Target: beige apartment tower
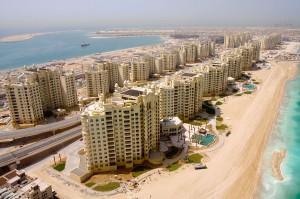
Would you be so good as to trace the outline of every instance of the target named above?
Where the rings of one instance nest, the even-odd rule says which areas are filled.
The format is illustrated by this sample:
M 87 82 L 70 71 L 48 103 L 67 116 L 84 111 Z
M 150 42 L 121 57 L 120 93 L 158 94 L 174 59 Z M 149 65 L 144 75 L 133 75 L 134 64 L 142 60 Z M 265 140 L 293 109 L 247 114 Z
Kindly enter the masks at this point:
M 60 78 L 61 82 L 62 92 L 62 96 L 64 104 L 64 107 L 69 108 L 77 106 L 78 104 L 77 92 L 75 82 L 75 76 L 74 71 L 70 72 L 67 72 L 62 74 Z
M 228 66 L 226 63 L 218 62 L 210 62 L 206 64 L 204 64 L 199 66 L 199 68 L 198 72 L 201 72 L 204 76 L 203 96 L 214 96 L 219 95 L 225 92 L 226 91 L 228 74 Z
M 34 81 L 30 82 L 26 80 L 4 86 L 6 93 L 8 103 L 13 127 L 18 128 L 25 124 L 36 124 L 44 119 L 42 102 L 41 99 L 39 85 L 38 83 Z
M 108 71 L 96 66 L 92 66 L 92 67 L 85 71 L 85 77 L 86 83 L 87 95 L 90 97 L 98 97 L 99 94 L 107 95 L 109 92 L 109 78 Z
M 132 82 L 141 81 L 147 81 L 149 78 L 149 63 L 144 61 L 132 61 L 131 64 L 131 71 L 130 78 Z
M 131 169 L 135 164 L 139 164 L 148 159 L 151 151 L 156 151 L 159 146 L 160 129 L 159 116 L 159 96 L 149 89 L 139 88 L 141 87 L 122 90 L 116 86 L 114 96 L 109 101 L 103 97 L 97 102 L 89 106 L 83 111 L 81 119 L 82 123 L 82 132 L 86 154 L 87 167 L 90 172 L 100 172 L 116 170 L 118 166 L 124 166 Z

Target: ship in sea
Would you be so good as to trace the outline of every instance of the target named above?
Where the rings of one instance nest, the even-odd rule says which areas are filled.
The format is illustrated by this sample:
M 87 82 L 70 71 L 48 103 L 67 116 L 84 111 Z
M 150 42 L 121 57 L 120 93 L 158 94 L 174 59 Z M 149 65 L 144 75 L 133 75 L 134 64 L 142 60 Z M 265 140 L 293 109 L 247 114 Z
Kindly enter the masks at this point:
M 81 47 L 85 47 L 91 45 L 88 43 L 82 42 L 81 45 Z

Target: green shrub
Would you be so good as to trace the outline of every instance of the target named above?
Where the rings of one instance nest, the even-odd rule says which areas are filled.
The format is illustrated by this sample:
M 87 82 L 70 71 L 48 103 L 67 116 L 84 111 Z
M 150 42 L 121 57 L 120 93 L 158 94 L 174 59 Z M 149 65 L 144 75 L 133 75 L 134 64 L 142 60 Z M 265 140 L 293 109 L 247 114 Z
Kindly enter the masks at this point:
M 175 163 L 172 164 L 166 168 L 169 170 L 169 172 L 174 171 L 181 167 L 181 164 Z
M 223 124 L 219 126 L 216 126 L 216 129 L 219 130 L 226 130 L 224 129 L 228 128 L 228 126 L 224 124 Z
M 216 105 L 222 105 L 222 102 L 218 101 L 217 103 L 216 101 Z
M 217 117 L 216 120 L 222 122 L 223 120 L 223 118 L 221 117 Z
M 84 184 L 88 187 L 91 187 L 95 185 L 96 183 L 91 182 L 89 183 Z
M 189 155 L 187 159 L 187 162 L 190 163 L 200 163 L 202 158 L 203 158 L 203 156 L 197 153 L 191 155 Z
M 244 94 L 242 93 L 238 93 L 240 94 L 236 94 L 235 96 L 242 96 Z
M 252 94 L 254 92 L 250 91 L 246 91 L 246 92 L 243 93 L 245 94 Z
M 212 101 L 216 101 L 218 100 L 214 97 L 210 100 Z
M 94 189 L 96 191 L 106 192 L 109 191 L 116 189 L 120 187 L 120 183 L 116 182 L 110 182 L 110 183 L 103 185 L 96 186 Z
M 53 167 L 54 169 L 60 172 L 64 170 L 65 168 L 65 162 L 61 163 Z

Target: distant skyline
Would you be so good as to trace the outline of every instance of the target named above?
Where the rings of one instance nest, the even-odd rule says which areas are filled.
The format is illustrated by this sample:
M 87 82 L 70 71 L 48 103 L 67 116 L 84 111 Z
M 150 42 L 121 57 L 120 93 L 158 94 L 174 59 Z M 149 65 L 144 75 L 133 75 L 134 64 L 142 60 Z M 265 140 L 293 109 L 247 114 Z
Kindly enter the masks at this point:
M 186 1 L 158 0 L 145 1 L 139 0 L 90 0 L 86 1 L 80 0 L 28 0 L 24 1 L 16 0 L 0 0 L 1 5 L 0 10 L 0 31 L 20 30 L 29 31 L 42 31 L 57 30 L 80 29 L 88 29 L 135 27 L 189 27 L 193 26 L 202 27 L 224 27 L 228 26 L 232 27 L 259 26 L 267 26 L 271 27 L 275 24 L 284 22 L 293 24 L 294 27 L 300 27 L 300 11 L 300 0 L 251 0 L 247 1 L 235 0 L 184 0 Z

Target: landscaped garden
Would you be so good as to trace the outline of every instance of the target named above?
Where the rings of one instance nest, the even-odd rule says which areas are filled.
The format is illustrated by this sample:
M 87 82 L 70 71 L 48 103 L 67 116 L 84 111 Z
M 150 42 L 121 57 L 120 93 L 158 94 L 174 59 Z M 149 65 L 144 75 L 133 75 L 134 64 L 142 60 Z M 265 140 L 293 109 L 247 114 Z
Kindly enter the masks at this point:
M 215 129 L 220 130 L 226 130 L 224 129 L 228 128 L 228 126 L 224 124 L 221 125 L 215 127 L 217 128 Z
M 94 188 L 92 188 L 96 191 L 104 192 L 111 191 L 120 187 L 120 183 L 118 182 L 110 182 L 110 183 L 103 185 L 99 185 Z
M 222 105 L 222 102 L 218 101 L 217 100 L 216 105 Z
M 53 167 L 54 169 L 60 172 L 64 170 L 65 168 L 65 166 L 66 162 L 62 162 L 58 164 Z
M 187 162 L 190 163 L 201 163 L 201 158 L 202 160 L 203 156 L 197 153 L 190 155 L 187 157 Z
M 169 172 L 174 171 L 181 167 L 182 165 L 178 163 L 174 163 L 169 166 L 167 168 Z

